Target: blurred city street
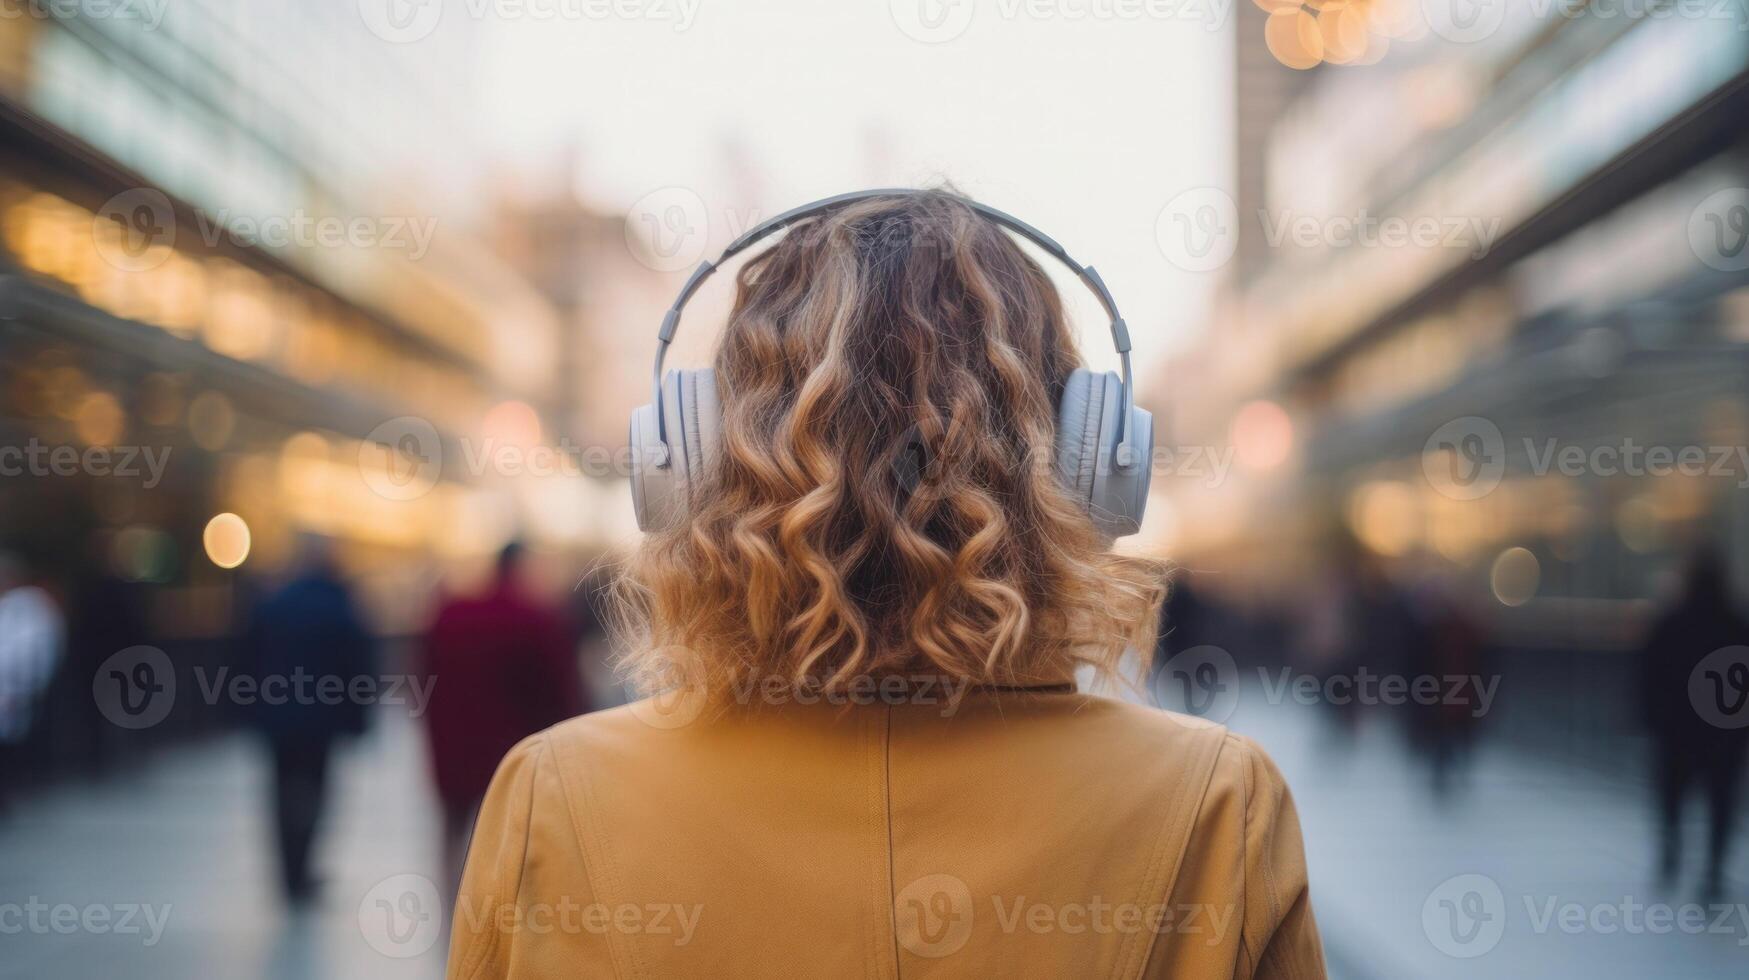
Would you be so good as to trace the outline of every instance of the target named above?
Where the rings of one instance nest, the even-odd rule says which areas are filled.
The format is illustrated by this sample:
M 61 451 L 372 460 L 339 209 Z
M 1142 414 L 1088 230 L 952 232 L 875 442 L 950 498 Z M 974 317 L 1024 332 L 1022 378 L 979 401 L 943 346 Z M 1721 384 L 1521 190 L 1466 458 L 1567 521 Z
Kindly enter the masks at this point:
M 1698 902 L 1692 886 L 1664 889 L 1656 886 L 1653 810 L 1641 760 L 1627 759 L 1614 771 L 1569 765 L 1498 746 L 1483 746 L 1465 784 L 1446 801 L 1428 795 L 1426 774 L 1393 733 L 1378 725 L 1340 749 L 1315 709 L 1291 705 L 1235 714 L 1231 727 L 1260 741 L 1277 760 L 1294 790 L 1306 835 L 1315 906 L 1327 944 L 1332 977 L 1367 980 L 1566 976 L 1628 980 L 1679 975 L 1687 980 L 1741 977 L 1749 956 L 1749 906 L 1737 904 L 1749 899 L 1749 854 L 1737 853 L 1723 902 L 1733 906 L 1717 934 L 1635 933 L 1629 916 L 1612 935 L 1585 925 L 1580 935 L 1565 935 L 1558 924 L 1540 929 L 1550 904 L 1596 909 Z M 1432 927 L 1424 919 L 1427 903 L 1442 884 L 1463 875 L 1482 875 L 1497 883 L 1504 903 L 1484 910 L 1505 923 L 1497 946 L 1454 947 L 1474 957 L 1448 956 L 1429 937 L 1448 940 L 1446 910 L 1436 905 Z M 1692 842 L 1703 838 L 1698 808 L 1688 829 Z M 1617 928 L 1606 916 L 1603 930 Z
M 402 874 L 438 878 L 439 847 L 424 747 L 416 727 L 386 711 L 381 725 L 341 753 L 329 823 L 315 859 L 321 890 L 317 904 L 288 914 L 279 895 L 268 843 L 271 833 L 260 744 L 241 733 L 193 745 L 176 745 L 141 759 L 105 783 L 62 786 L 22 804 L 0 827 L 0 887 L 11 901 L 84 908 L 141 905 L 168 911 L 160 937 L 151 936 L 144 911 L 134 917 L 139 933 L 109 930 L 45 930 L 0 936 L 0 978 L 23 980 L 50 977 L 127 977 L 131 980 L 186 980 L 197 977 L 257 977 L 269 980 L 396 978 L 416 980 L 441 976 L 445 951 L 440 941 L 412 956 L 419 943 L 379 952 L 369 943 L 360 912 L 373 886 Z

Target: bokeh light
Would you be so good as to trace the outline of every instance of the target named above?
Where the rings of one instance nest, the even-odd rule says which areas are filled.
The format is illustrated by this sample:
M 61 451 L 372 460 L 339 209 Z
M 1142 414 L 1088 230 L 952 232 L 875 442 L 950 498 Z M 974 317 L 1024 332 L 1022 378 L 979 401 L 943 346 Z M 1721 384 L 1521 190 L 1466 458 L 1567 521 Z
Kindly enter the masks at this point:
M 1248 468 L 1257 471 L 1272 470 L 1282 465 L 1288 458 L 1293 448 L 1294 430 L 1291 418 L 1281 406 L 1273 402 L 1260 400 L 1246 404 L 1235 414 L 1231 427 L 1230 436 L 1239 461 Z
M 1497 556 L 1490 569 L 1490 584 L 1493 594 L 1500 603 L 1513 607 L 1522 606 L 1535 596 L 1540 582 L 1541 572 L 1539 560 L 1527 548 L 1515 546 L 1505 550 Z
M 233 513 L 226 512 L 214 516 L 207 524 L 203 532 L 203 545 L 208 558 L 219 567 L 229 569 L 241 566 L 248 557 L 251 546 L 251 535 L 249 527 L 242 518 Z

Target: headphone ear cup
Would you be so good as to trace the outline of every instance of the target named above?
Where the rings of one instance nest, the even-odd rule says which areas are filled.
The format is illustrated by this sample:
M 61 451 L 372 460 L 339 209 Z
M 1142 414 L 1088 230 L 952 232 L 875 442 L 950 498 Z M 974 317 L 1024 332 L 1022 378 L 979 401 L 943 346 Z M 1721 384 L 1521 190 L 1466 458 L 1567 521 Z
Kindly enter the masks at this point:
M 630 479 L 633 503 L 639 530 L 648 532 L 662 526 L 660 511 L 666 506 L 673 491 L 674 472 L 671 466 L 662 465 L 663 448 L 659 439 L 654 405 L 646 404 L 635 409 L 630 420 L 629 445 L 631 470 Z
M 1096 374 L 1084 368 L 1076 368 L 1066 381 L 1059 408 L 1056 442 L 1056 453 L 1058 474 L 1066 489 L 1086 509 L 1091 501 L 1098 446 L 1098 431 L 1102 398 L 1097 397 L 1106 380 L 1105 375 Z
M 641 405 L 632 415 L 629 439 L 632 466 L 631 479 L 634 508 L 640 530 L 649 531 L 669 526 L 685 514 L 691 487 L 709 470 L 720 438 L 721 414 L 713 369 L 668 371 L 661 380 L 659 405 Z M 662 412 L 660 429 L 656 412 Z
M 1065 385 L 1059 409 L 1056 450 L 1059 475 L 1068 491 L 1079 501 L 1099 529 L 1113 539 L 1138 532 L 1148 496 L 1153 443 L 1152 414 L 1133 407 L 1126 430 L 1128 441 L 1138 456 L 1135 466 L 1119 470 L 1113 462 L 1119 434 L 1117 421 L 1123 409 L 1122 381 L 1115 372 L 1096 373 L 1083 368 L 1073 371 Z
M 1132 407 L 1125 437 L 1135 454 L 1134 465 L 1123 468 L 1115 467 L 1116 433 L 1115 427 L 1107 429 L 1101 447 L 1101 464 L 1096 475 L 1089 512 L 1096 525 L 1109 537 L 1118 538 L 1138 533 L 1144 516 L 1150 487 L 1154 442 L 1154 427 L 1151 413 L 1138 407 Z M 1122 411 L 1120 396 L 1114 394 L 1107 419 L 1115 420 Z

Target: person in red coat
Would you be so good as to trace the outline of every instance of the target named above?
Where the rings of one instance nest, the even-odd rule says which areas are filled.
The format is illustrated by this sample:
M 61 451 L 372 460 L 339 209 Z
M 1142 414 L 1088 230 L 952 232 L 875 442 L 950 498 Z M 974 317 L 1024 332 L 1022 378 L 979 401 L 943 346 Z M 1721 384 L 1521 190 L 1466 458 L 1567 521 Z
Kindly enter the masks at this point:
M 427 635 L 423 669 L 433 683 L 426 718 L 435 783 L 443 808 L 446 871 L 452 888 L 458 882 L 474 815 L 501 758 L 522 739 L 586 710 L 573 630 L 560 611 L 534 598 L 523 581 L 524 548 L 512 542 L 499 553 L 494 581 L 482 596 L 452 598 L 442 605 Z

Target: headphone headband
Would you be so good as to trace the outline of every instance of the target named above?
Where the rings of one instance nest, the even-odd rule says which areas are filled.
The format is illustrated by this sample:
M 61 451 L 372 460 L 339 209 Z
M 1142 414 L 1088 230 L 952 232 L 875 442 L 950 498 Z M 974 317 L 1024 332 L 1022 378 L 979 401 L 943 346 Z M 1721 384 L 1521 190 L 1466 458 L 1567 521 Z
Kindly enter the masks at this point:
M 1107 286 L 1092 265 L 1080 266 L 1058 242 L 1027 223 L 1003 211 L 966 198 L 958 199 L 984 218 L 1027 239 L 1070 268 L 1099 301 L 1109 316 L 1112 341 L 1121 361 L 1122 387 L 1118 437 L 1114 463 L 1125 470 L 1137 463 L 1126 424 L 1133 406 L 1133 385 L 1130 335 Z M 797 222 L 861 201 L 887 197 L 908 197 L 921 193 L 913 189 L 869 189 L 829 197 L 786 211 L 744 233 L 729 244 L 715 261 L 704 261 L 692 272 L 665 316 L 658 333 L 658 343 L 653 372 L 653 404 L 661 404 L 661 381 L 666 353 L 676 333 L 682 310 L 703 282 L 715 272 L 719 265 L 765 238 Z M 667 435 L 665 422 L 658 412 L 658 466 L 667 466 Z

